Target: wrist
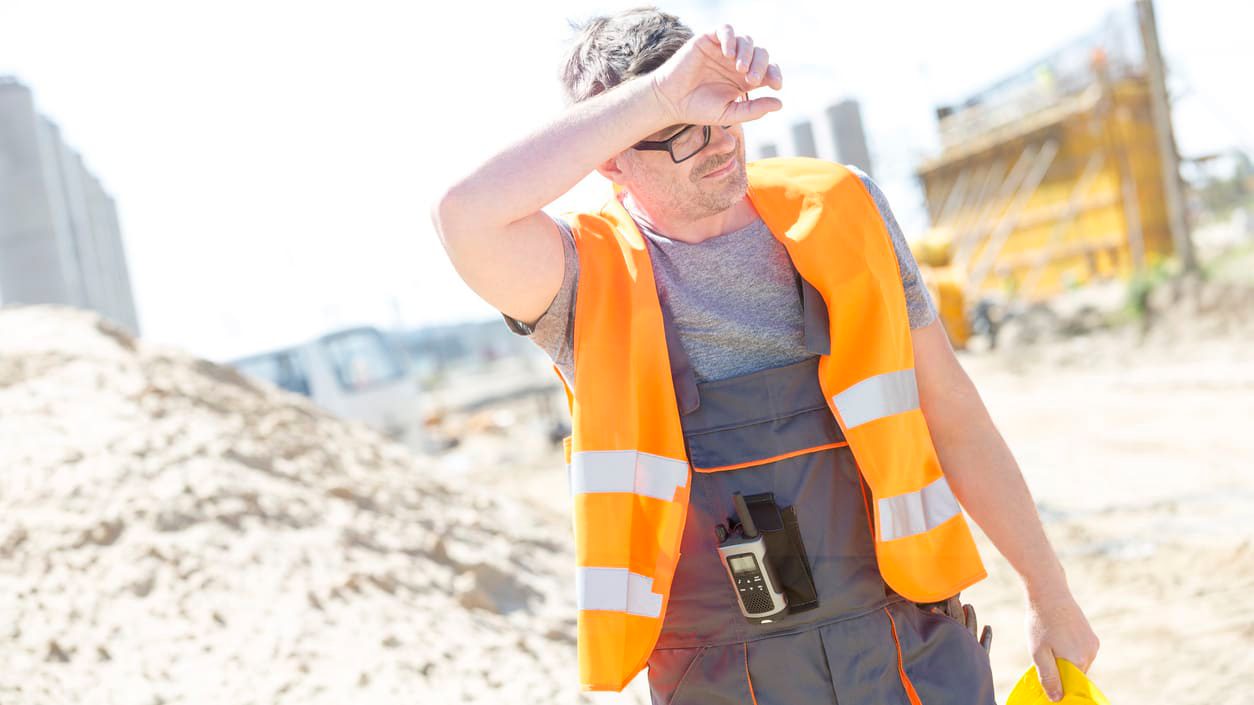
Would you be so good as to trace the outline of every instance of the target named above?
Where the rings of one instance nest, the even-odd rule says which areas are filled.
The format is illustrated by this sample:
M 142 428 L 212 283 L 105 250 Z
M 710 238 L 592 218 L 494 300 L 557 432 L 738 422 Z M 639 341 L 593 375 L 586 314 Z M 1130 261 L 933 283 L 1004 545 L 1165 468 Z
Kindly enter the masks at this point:
M 676 123 L 669 117 L 664 98 L 657 91 L 652 76 L 642 76 L 615 86 L 597 98 L 604 100 L 599 111 L 609 120 L 616 135 L 615 141 L 619 141 L 624 145 L 632 144 Z
M 640 82 L 647 84 L 648 89 L 647 93 L 651 107 L 659 122 L 659 129 L 680 123 L 678 105 L 668 97 L 662 87 L 660 72 L 655 71 L 645 76 L 647 80 Z
M 1033 604 L 1054 604 L 1074 601 L 1069 588 L 1064 571 L 1061 566 L 1056 564 L 1052 570 L 1035 575 L 1021 575 L 1027 599 Z

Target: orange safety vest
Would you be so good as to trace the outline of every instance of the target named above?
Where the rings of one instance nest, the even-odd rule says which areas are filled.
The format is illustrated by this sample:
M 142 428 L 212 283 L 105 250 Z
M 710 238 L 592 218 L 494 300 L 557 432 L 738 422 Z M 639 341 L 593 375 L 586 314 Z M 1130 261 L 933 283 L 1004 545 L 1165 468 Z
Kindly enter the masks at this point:
M 582 689 L 620 691 L 644 667 L 660 634 L 679 553 L 688 503 L 690 470 L 671 372 L 661 311 L 645 240 L 616 198 L 599 213 L 575 215 L 572 225 L 580 270 L 574 326 L 574 381 L 566 387 L 573 432 L 564 442 L 572 493 L 577 565 L 578 653 Z M 884 581 L 905 598 L 923 603 L 948 598 L 986 575 L 958 503 L 947 484 L 919 404 L 906 303 L 893 247 L 873 200 L 855 175 L 837 164 L 809 159 L 770 159 L 748 165 L 748 197 L 774 236 L 785 245 L 796 269 L 822 296 L 828 309 L 831 354 L 820 356 L 819 383 L 871 492 L 877 560 Z

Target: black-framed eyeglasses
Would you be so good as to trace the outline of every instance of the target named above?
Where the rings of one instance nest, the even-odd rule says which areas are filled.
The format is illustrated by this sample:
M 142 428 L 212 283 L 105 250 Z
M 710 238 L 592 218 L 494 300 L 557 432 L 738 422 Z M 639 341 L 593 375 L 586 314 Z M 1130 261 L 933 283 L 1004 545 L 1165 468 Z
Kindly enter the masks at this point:
M 633 145 L 633 149 L 644 151 L 665 151 L 669 153 L 674 163 L 680 163 L 694 156 L 705 148 L 709 144 L 712 130 L 711 125 L 695 125 L 689 124 L 678 132 L 665 140 L 642 140 Z M 730 129 L 729 125 L 723 128 Z

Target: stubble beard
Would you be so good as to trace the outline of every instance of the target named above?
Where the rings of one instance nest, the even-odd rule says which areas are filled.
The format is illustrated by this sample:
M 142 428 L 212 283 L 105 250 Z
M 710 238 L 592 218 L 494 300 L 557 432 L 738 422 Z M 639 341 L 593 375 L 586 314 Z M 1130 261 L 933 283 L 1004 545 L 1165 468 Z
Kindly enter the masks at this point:
M 703 176 L 726 165 L 729 155 L 720 155 L 712 158 L 693 169 L 692 191 L 685 203 L 685 208 L 693 218 L 706 217 L 720 213 L 732 207 L 744 197 L 748 187 L 746 170 L 743 156 L 744 152 L 742 144 L 738 143 L 737 148 L 731 155 L 738 163 L 732 172 L 713 180 L 705 180 Z

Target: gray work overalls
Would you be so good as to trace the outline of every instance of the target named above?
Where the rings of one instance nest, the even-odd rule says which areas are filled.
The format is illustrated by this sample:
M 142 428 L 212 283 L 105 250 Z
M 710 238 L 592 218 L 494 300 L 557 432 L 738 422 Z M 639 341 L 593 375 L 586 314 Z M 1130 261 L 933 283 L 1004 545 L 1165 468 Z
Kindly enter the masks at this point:
M 893 592 L 880 578 L 860 474 L 848 446 L 824 449 L 745 468 L 701 473 L 699 469 L 740 464 L 845 441 L 818 384 L 818 358 L 711 382 L 697 384 L 664 300 L 663 314 L 684 435 L 693 472 L 690 502 L 677 567 L 662 631 L 647 666 L 654 705 L 910 705 L 903 672 L 923 705 L 994 705 L 993 688 L 988 654 L 962 624 L 947 616 L 926 611 Z M 772 492 L 779 507 L 794 507 L 818 596 L 818 607 L 761 625 L 744 619 L 716 547 L 715 525 L 734 517 L 733 492 L 749 495 Z M 827 315 L 817 292 L 802 282 L 807 342 L 826 339 Z

